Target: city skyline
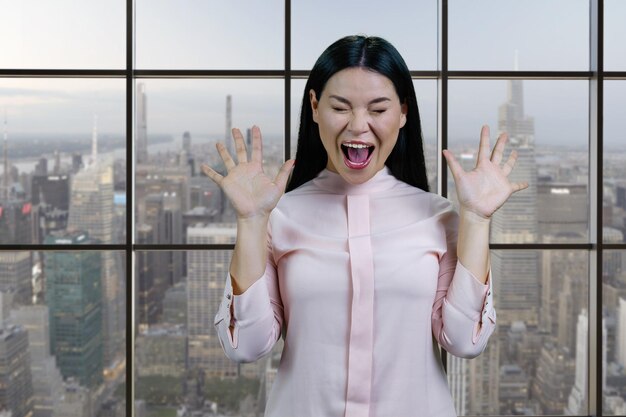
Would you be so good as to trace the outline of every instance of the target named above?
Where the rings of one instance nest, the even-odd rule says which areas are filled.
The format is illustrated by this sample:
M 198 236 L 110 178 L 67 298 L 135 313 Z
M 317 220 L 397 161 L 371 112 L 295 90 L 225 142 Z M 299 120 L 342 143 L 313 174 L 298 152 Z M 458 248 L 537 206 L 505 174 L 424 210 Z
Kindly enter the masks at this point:
M 344 35 L 358 33 L 383 36 L 396 46 L 412 71 L 438 71 L 440 3 L 393 0 L 384 6 L 352 0 L 340 2 L 291 2 L 289 63 L 285 63 L 284 2 L 178 3 L 167 0 L 134 0 L 132 70 L 164 70 L 163 79 L 126 73 L 126 0 L 97 5 L 70 0 L 19 2 L 0 0 L 0 67 L 8 74 L 0 79 L 1 166 L 0 173 L 0 363 L 0 385 L 10 386 L 8 397 L 0 394 L 0 417 L 10 408 L 14 417 L 124 417 L 132 407 L 136 417 L 188 417 L 195 413 L 244 417 L 261 416 L 281 359 L 282 337 L 269 355 L 252 364 L 234 364 L 225 357 L 213 328 L 213 318 L 224 289 L 232 250 L 169 250 L 174 245 L 233 245 L 237 227 L 223 191 L 198 170 L 202 162 L 223 170 L 214 144 L 228 137 L 228 126 L 239 127 L 247 137 L 253 123 L 260 126 L 264 136 L 264 167 L 271 177 L 283 163 L 286 140 L 295 156 L 300 106 L 306 80 L 303 76 L 327 44 Z M 445 101 L 439 94 L 443 81 L 434 72 L 415 80 L 431 191 L 437 192 L 440 127 L 447 131 L 447 143 L 466 170 L 473 167 L 481 125 L 490 124 L 492 147 L 499 131 L 507 130 L 511 138 L 505 153 L 517 147 L 516 181 L 529 179 L 531 187 L 510 200 L 492 221 L 491 244 L 524 246 L 491 251 L 498 326 L 485 352 L 472 362 L 447 356 L 447 377 L 459 415 L 559 414 L 594 414 L 587 397 L 591 386 L 602 384 L 602 397 L 596 398 L 606 415 L 626 415 L 626 250 L 586 249 L 594 240 L 596 209 L 601 209 L 603 243 L 624 246 L 626 233 L 626 80 L 610 78 L 607 71 L 625 71 L 626 1 L 604 0 L 603 150 L 589 144 L 596 107 L 594 79 L 569 73 L 590 71 L 590 1 L 584 0 L 505 2 L 494 0 L 448 1 L 448 71 L 495 71 L 491 80 L 484 72 L 475 77 L 446 79 Z M 603 306 L 589 305 L 596 253 L 600 255 Z M 589 342 L 601 338 L 602 374 L 591 379 Z M 543 71 L 544 79 L 501 79 L 496 71 Z M 184 78 L 170 77 L 168 70 L 211 70 L 211 76 Z M 125 246 L 126 250 L 79 250 L 84 243 Z M 134 365 L 134 398 L 130 398 L 126 365 Z M 126 301 L 129 280 L 133 282 L 134 321 Z M 597 174 L 603 178 L 602 201 L 594 201 Z M 43 244 L 59 247 L 26 251 L 17 246 Z M 127 119 L 127 93 L 133 93 L 133 118 Z M 447 197 L 455 201 L 453 177 L 448 174 Z M 604 172 L 594 172 L 597 152 L 604 158 Z M 285 106 L 289 106 L 291 131 L 284 132 Z M 290 97 L 285 98 L 285 76 L 292 77 Z M 134 340 L 126 340 L 127 325 L 134 327 Z M 551 78 L 550 71 L 566 72 L 567 78 Z M 229 70 L 245 70 L 246 77 L 233 77 Z M 40 76 L 24 77 L 30 69 L 41 70 Z M 126 146 L 132 144 L 133 161 L 127 159 Z M 82 69 L 107 74 L 94 78 Z M 129 243 L 155 246 L 136 250 Z M 603 326 L 589 325 L 595 314 Z M 126 182 L 129 170 L 134 176 L 132 185 Z M 447 126 L 440 126 L 441 114 L 446 116 Z M 127 228 L 128 211 L 135 222 Z

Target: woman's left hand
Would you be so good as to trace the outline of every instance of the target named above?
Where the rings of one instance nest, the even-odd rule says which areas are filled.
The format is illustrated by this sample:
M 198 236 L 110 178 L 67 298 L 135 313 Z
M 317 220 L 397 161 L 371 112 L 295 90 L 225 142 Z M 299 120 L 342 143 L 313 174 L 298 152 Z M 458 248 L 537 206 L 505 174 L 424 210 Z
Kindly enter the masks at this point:
M 528 187 L 528 182 L 511 183 L 508 177 L 513 169 L 518 154 L 513 150 L 505 164 L 500 166 L 507 137 L 506 132 L 500 135 L 490 156 L 490 145 L 489 141 L 490 133 L 489 126 L 483 125 L 481 132 L 479 151 L 475 168 L 466 173 L 449 150 L 444 150 L 443 154 L 451 170 L 455 183 L 459 203 L 461 210 L 469 211 L 483 219 L 489 219 L 507 200 L 512 194 Z

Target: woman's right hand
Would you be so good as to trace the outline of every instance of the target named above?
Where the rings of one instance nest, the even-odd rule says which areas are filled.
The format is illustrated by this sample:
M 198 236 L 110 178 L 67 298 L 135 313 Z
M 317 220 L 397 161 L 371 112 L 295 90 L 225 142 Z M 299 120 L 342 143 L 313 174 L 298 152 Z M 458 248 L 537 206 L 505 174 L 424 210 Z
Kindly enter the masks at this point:
M 252 126 L 252 150 L 250 162 L 248 160 L 247 151 L 243 136 L 240 130 L 236 128 L 232 130 L 237 158 L 236 164 L 223 143 L 217 143 L 216 147 L 227 169 L 227 175 L 223 176 L 204 163 L 201 167 L 202 171 L 222 189 L 233 206 L 239 220 L 267 217 L 277 204 L 284 192 L 291 171 L 295 162 L 291 159 L 284 162 L 274 181 L 264 174 L 262 164 L 262 139 L 260 130 L 258 126 Z

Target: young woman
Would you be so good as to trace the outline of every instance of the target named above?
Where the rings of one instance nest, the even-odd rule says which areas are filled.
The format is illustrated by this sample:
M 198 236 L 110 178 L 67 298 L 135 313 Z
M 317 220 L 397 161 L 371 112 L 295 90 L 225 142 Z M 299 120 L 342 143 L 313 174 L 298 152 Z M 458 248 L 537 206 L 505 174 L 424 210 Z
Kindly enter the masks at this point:
M 336 416 L 357 417 L 455 416 L 437 344 L 456 356 L 472 358 L 483 350 L 495 326 L 489 258 L 489 219 L 513 192 L 526 188 L 526 183 L 510 183 L 507 178 L 515 163 L 515 153 L 501 166 L 506 135 L 502 133 L 490 155 L 489 127 L 482 128 L 477 166 L 465 173 L 449 151 L 443 151 L 455 181 L 461 213 L 457 214 L 449 201 L 428 191 L 418 106 L 410 74 L 401 56 L 391 44 L 378 37 L 350 36 L 336 41 L 319 58 L 311 71 L 304 93 L 296 159 L 285 162 L 274 181 L 262 171 L 262 142 L 259 128 L 254 126 L 250 160 L 240 131 L 233 129 L 237 164 L 221 143 L 216 146 L 228 172 L 224 177 L 205 165 L 202 170 L 223 189 L 237 212 L 237 239 L 222 303 L 214 321 L 227 357 L 240 362 L 254 361 L 269 352 L 284 330 L 285 343 L 278 372 L 266 408 L 266 417 Z

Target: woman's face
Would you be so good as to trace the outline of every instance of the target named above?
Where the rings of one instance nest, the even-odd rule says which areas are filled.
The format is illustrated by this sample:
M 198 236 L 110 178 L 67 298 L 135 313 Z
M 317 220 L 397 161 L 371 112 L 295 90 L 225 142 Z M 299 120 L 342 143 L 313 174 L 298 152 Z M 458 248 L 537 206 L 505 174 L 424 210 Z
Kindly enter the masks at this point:
M 370 179 L 383 168 L 386 160 L 395 146 L 400 129 L 406 124 L 407 105 L 401 102 L 390 79 L 376 72 L 358 67 L 352 67 L 337 72 L 328 81 L 319 99 L 313 90 L 309 92 L 314 121 L 318 124 L 321 139 L 328 156 L 328 162 L 326 168 L 341 175 L 350 184 L 360 184 Z

